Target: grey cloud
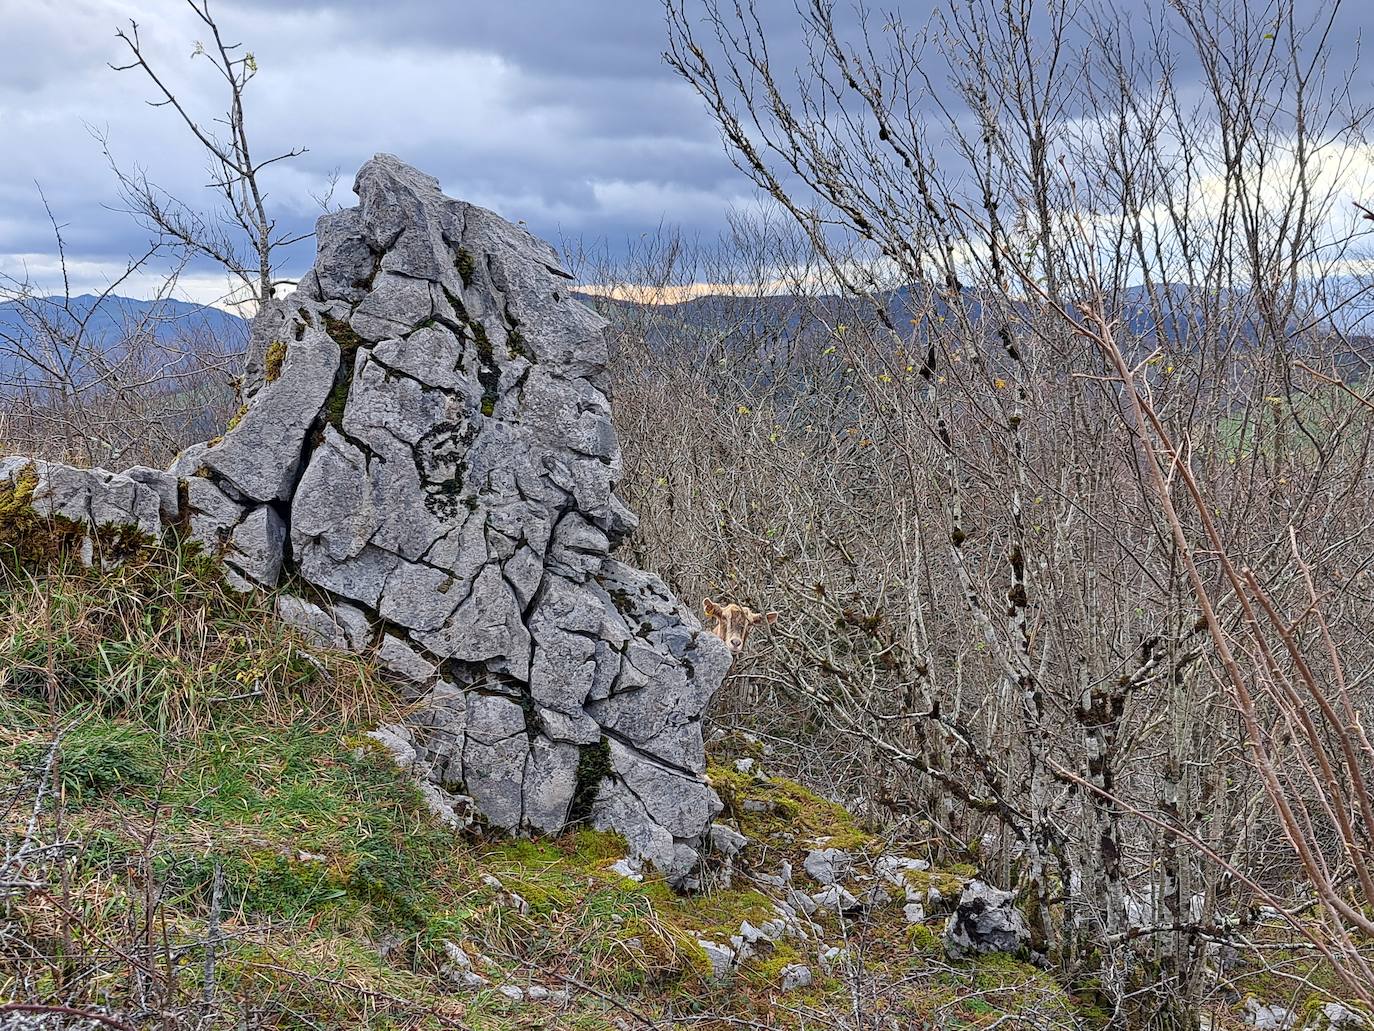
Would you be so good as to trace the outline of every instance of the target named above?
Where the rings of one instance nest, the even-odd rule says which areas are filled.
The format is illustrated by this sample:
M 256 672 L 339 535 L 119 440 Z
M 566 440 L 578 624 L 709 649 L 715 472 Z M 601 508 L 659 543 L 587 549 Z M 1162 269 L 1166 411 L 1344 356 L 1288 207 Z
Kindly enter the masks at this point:
M 263 70 L 249 98 L 259 155 L 302 145 L 310 152 L 269 176 L 274 207 L 293 228 L 308 228 L 319 209 L 312 198 L 335 168 L 346 178 L 375 151 L 391 151 L 439 177 L 447 191 L 491 207 L 547 237 L 606 237 L 613 246 L 666 220 L 709 237 L 722 227 L 729 207 L 755 197 L 723 152 L 716 130 L 695 95 L 661 61 L 665 32 L 660 0 L 460 0 L 215 0 L 227 36 L 254 49 Z M 69 0 L 59 5 L 0 0 L 6 31 L 0 39 L 0 138 L 6 158 L 0 172 L 0 269 L 13 270 L 17 254 L 52 252 L 51 235 L 33 183 L 40 182 L 65 228 L 70 251 L 87 260 L 115 261 L 142 244 L 144 234 L 119 212 L 116 185 L 85 125 L 108 131 L 121 160 L 146 164 L 149 176 L 189 202 L 204 203 L 207 175 L 201 156 L 169 111 L 148 108 L 149 86 L 134 73 L 116 74 L 106 64 L 123 58 L 113 31 L 129 17 L 140 17 L 145 41 L 191 108 L 207 120 L 221 110 L 209 69 L 188 58 L 200 28 L 180 0 Z M 775 64 L 783 67 L 806 60 L 792 2 L 761 2 Z M 1349 3 L 1334 36 L 1339 62 L 1357 46 L 1359 15 Z M 913 22 L 929 17 L 930 5 L 898 4 Z M 836 15 L 853 24 L 853 6 L 841 0 Z M 1374 94 L 1366 77 L 1355 87 L 1366 99 Z M 1132 0 L 1117 10 L 1141 9 L 1145 0 Z M 1148 26 L 1131 22 L 1143 38 Z M 308 261 L 308 244 L 296 264 Z
M 657 4 L 490 4 L 481 11 L 402 0 L 396 4 L 223 2 L 216 9 L 228 38 L 243 40 L 257 55 L 262 71 L 249 96 L 258 155 L 304 145 L 309 153 L 268 177 L 271 199 L 284 222 L 306 229 L 319 211 L 312 197 L 337 168 L 345 194 L 353 170 L 376 151 L 390 150 L 436 174 L 451 192 L 494 207 L 544 235 L 630 237 L 665 213 L 710 232 L 742 188 L 698 102 L 661 62 L 663 19 Z M 192 111 L 207 121 L 221 109 L 207 67 L 189 59 L 193 41 L 204 34 L 180 4 L 160 4 L 155 11 L 124 0 L 77 0 L 67 8 L 30 5 L 10 21 L 0 51 L 0 125 L 8 161 L 0 175 L 0 267 L 14 275 L 20 254 L 50 254 L 53 240 L 34 183 L 42 187 L 64 227 L 69 253 L 88 261 L 113 262 L 141 246 L 145 235 L 120 211 L 116 184 L 87 126 L 108 133 L 120 161 L 145 166 L 150 178 L 193 204 L 205 204 L 207 173 L 197 149 L 169 111 L 149 109 L 150 87 L 134 73 L 116 74 L 106 66 L 125 57 L 113 33 L 130 16 L 139 18 L 145 42 Z

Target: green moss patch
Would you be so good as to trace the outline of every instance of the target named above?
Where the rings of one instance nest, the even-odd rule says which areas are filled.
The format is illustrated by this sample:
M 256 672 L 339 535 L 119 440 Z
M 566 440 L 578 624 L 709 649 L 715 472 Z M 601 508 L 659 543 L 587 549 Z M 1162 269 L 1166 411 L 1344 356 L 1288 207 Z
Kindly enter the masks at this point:
M 64 554 L 85 535 L 85 527 L 70 520 L 42 517 L 32 508 L 32 500 L 39 483 L 36 466 L 30 463 L 19 470 L 12 481 L 0 481 L 0 555 L 17 564 L 49 561 Z
M 59 516 L 40 515 L 33 507 L 33 498 L 39 484 L 39 476 L 35 464 L 29 463 L 20 469 L 11 481 L 0 481 L 0 563 L 11 568 L 46 568 L 89 542 L 93 558 L 129 560 L 144 556 L 156 542 L 129 525 L 96 526 Z
M 708 779 L 721 798 L 728 816 L 751 841 L 764 842 L 785 852 L 805 852 L 819 844 L 849 850 L 863 850 L 875 843 L 873 836 L 860 828 L 852 815 L 840 805 L 825 799 L 799 784 L 781 777 L 760 777 L 753 773 L 743 773 L 730 766 L 713 763 L 708 768 Z
M 272 340 L 266 351 L 264 357 L 264 378 L 267 383 L 271 383 L 280 378 L 287 353 L 287 345 L 279 340 Z
M 340 362 L 334 385 L 326 399 L 322 413 L 325 421 L 336 429 L 341 429 L 355 367 L 357 351 L 367 343 L 348 322 L 325 314 L 323 318 L 326 331 L 340 349 Z
M 459 275 L 465 289 L 470 287 L 475 276 L 476 270 L 476 259 L 471 252 L 463 248 L 459 248 L 455 260 L 455 268 Z

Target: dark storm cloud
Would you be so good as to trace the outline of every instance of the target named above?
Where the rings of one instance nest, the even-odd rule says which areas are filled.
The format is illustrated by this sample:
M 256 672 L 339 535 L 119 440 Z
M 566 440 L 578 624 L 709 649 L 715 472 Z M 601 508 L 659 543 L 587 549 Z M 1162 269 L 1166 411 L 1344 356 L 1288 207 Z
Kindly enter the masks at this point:
M 722 228 L 728 210 L 757 200 L 725 156 L 716 131 L 695 95 L 662 62 L 665 32 L 660 0 L 216 0 L 214 8 L 227 35 L 254 50 L 262 70 L 248 99 L 259 155 L 303 145 L 310 151 L 269 178 L 272 201 L 285 222 L 307 227 L 320 210 L 315 200 L 335 168 L 344 174 L 337 200 L 347 202 L 352 172 L 375 151 L 391 151 L 437 175 L 449 192 L 491 207 L 550 238 L 606 238 L 613 247 L 666 221 L 709 236 Z M 145 165 L 150 177 L 186 200 L 203 201 L 207 171 L 195 147 L 169 111 L 146 107 L 151 88 L 135 73 L 115 74 L 106 64 L 125 58 L 113 30 L 138 17 L 147 48 L 198 118 L 209 119 L 222 109 L 208 66 L 188 56 L 203 31 L 180 0 L 0 0 L 0 233 L 0 272 L 51 276 L 53 239 L 34 183 L 39 183 L 63 224 L 69 254 L 93 283 L 118 265 L 144 238 L 119 207 L 115 182 L 90 131 L 108 133 L 117 160 Z M 784 69 L 805 59 L 793 0 L 763 1 L 774 64 Z M 1348 3 L 1334 37 L 1336 67 L 1351 61 L 1358 40 L 1359 14 Z M 898 0 L 893 5 L 909 22 L 924 22 L 932 4 Z M 1147 23 L 1127 18 L 1143 36 Z
M 696 98 L 660 61 L 665 27 L 658 2 L 467 4 L 463 3 L 239 2 L 214 5 L 227 38 L 244 41 L 262 68 L 248 98 L 258 155 L 302 145 L 309 153 L 270 175 L 272 198 L 283 220 L 306 227 L 320 211 L 314 199 L 337 168 L 343 175 L 337 200 L 346 202 L 352 173 L 371 153 L 388 150 L 437 175 L 449 192 L 492 207 L 549 237 L 625 239 L 667 220 L 710 234 L 721 226 L 728 208 L 751 200 Z M 0 136 L 7 159 L 0 174 L 0 269 L 11 275 L 51 276 L 54 248 L 38 185 L 62 222 L 69 255 L 89 270 L 117 266 L 144 238 L 119 207 L 117 187 L 92 133 L 107 134 L 117 160 L 146 167 L 149 177 L 190 202 L 204 200 L 205 163 L 170 111 L 149 109 L 150 86 L 135 73 L 115 74 L 106 64 L 125 59 L 113 30 L 136 16 L 148 51 L 199 118 L 210 120 L 222 107 L 207 65 L 189 58 L 204 30 L 177 1 L 79 0 L 34 3 L 0 0 Z

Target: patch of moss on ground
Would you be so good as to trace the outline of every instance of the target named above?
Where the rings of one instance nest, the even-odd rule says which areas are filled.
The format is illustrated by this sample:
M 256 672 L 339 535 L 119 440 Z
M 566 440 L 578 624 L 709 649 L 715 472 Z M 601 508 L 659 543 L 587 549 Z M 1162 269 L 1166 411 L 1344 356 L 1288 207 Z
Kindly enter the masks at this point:
M 799 784 L 781 777 L 760 777 L 753 773 L 743 773 L 730 766 L 713 763 L 708 767 L 707 777 L 721 798 L 728 816 L 750 840 L 784 852 L 808 851 L 819 843 L 847 850 L 863 850 L 874 843 L 874 837 L 860 828 L 852 815 L 840 805 L 825 799 Z
M 954 864 L 940 869 L 903 871 L 902 876 L 909 886 L 924 896 L 932 889 L 937 890 L 944 899 L 956 899 L 961 895 L 966 884 L 977 876 L 977 869 L 965 864 Z

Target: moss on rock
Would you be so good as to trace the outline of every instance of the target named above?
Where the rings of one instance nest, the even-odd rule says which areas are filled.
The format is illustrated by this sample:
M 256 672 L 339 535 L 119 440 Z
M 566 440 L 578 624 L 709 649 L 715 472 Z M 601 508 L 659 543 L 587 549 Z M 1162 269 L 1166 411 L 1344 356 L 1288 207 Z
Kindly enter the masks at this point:
M 275 382 L 280 377 L 285 359 L 287 355 L 287 345 L 279 340 L 273 340 L 266 350 L 264 357 L 264 378 L 267 383 Z
M 139 556 L 156 543 L 132 526 L 119 524 L 96 527 L 80 521 L 57 515 L 42 515 L 34 509 L 33 502 L 40 480 L 36 464 L 29 462 L 16 472 L 10 481 L 0 481 L 0 556 L 18 565 L 39 567 L 50 564 L 89 544 L 90 556 L 124 560 Z

